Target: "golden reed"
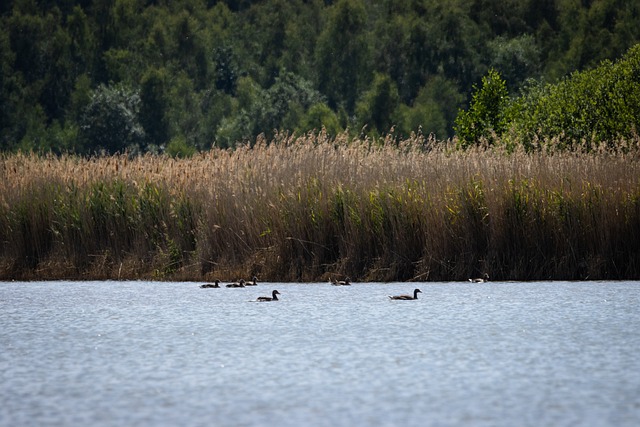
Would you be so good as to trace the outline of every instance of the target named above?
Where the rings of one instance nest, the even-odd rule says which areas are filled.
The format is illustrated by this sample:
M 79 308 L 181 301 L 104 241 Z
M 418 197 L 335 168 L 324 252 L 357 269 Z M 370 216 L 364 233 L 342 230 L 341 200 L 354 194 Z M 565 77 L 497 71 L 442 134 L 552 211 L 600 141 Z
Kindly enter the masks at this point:
M 111 279 L 228 280 L 257 276 L 263 281 L 316 281 L 341 276 L 374 281 L 409 280 L 461 280 L 487 272 L 493 280 L 578 279 L 627 279 L 640 277 L 640 169 L 638 141 L 620 141 L 619 150 L 555 151 L 542 148 L 534 153 L 482 147 L 461 151 L 455 149 L 455 141 L 440 142 L 417 135 L 403 141 L 351 139 L 345 134 L 331 139 L 323 132 L 295 137 L 280 133 L 272 141 L 258 140 L 254 147 L 241 146 L 233 150 L 214 149 L 185 160 L 151 155 L 132 158 L 126 155 L 89 158 L 19 154 L 4 155 L 0 161 L 0 279 Z

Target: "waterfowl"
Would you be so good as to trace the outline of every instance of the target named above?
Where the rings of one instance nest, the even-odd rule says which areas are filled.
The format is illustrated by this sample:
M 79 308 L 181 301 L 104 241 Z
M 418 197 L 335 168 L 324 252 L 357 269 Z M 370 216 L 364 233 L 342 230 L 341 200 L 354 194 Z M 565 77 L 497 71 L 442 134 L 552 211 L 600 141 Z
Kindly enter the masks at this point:
M 256 300 L 256 301 L 261 302 L 278 301 L 278 299 L 277 295 L 281 294 L 276 290 L 273 290 L 272 293 L 272 297 L 263 297 L 265 296 L 259 297 Z
M 244 282 L 244 285 L 247 286 L 257 286 L 257 277 L 255 276 L 253 276 L 252 281 L 248 281 Z
M 418 299 L 417 294 L 422 292 L 421 291 L 420 289 L 415 289 L 413 293 L 413 296 L 409 295 L 407 295 L 389 296 L 390 299 L 395 300 L 416 300 Z
M 215 283 L 209 283 L 203 284 L 199 287 L 202 288 L 220 288 L 219 284 L 219 280 L 216 279 L 214 282 Z
M 485 273 L 481 276 L 483 277 L 475 278 L 470 278 L 469 281 L 473 283 L 483 283 L 489 281 L 489 275 L 486 273 Z
M 331 284 L 335 286 L 349 286 L 351 285 L 349 276 L 346 279 L 342 281 L 338 281 L 332 278 L 331 280 Z
M 226 285 L 227 288 L 244 288 L 245 286 L 245 281 L 242 279 L 238 282 L 231 283 Z

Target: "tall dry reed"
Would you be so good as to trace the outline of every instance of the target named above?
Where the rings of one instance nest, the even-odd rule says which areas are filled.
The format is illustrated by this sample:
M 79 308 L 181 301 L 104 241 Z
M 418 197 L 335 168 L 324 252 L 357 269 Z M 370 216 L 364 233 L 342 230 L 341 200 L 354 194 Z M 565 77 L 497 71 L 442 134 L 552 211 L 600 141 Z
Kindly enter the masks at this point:
M 258 141 L 255 146 L 228 150 L 215 149 L 183 161 L 161 156 L 80 158 L 68 156 L 7 155 L 0 160 L 0 277 L 7 279 L 54 278 L 143 278 L 203 280 L 217 277 L 227 280 L 256 275 L 263 280 L 320 280 L 347 275 L 360 280 L 462 280 L 488 271 L 493 279 L 619 279 L 640 277 L 640 166 L 637 149 L 591 154 L 572 152 L 506 153 L 499 149 L 453 150 L 454 145 L 417 137 L 402 141 L 350 140 L 345 134 L 332 139 L 322 133 L 295 137 L 277 134 L 273 141 Z

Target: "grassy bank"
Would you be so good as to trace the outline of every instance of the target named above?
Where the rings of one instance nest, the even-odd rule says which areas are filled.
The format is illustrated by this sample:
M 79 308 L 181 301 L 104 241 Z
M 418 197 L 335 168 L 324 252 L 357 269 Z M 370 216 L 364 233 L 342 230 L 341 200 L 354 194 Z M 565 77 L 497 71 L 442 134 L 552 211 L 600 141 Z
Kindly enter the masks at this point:
M 455 151 L 449 146 L 420 138 L 381 144 L 315 135 L 298 138 L 279 136 L 270 144 L 262 142 L 250 149 L 216 150 L 185 160 L 150 156 L 131 158 L 120 156 L 89 159 L 11 154 L 0 160 L 0 279 L 31 279 L 148 278 L 182 280 L 233 279 L 255 275 L 266 281 L 320 280 L 348 275 L 357 280 L 462 280 L 487 271 L 495 280 L 640 278 L 640 158 L 635 147 L 624 153 L 504 153 L 498 149 Z

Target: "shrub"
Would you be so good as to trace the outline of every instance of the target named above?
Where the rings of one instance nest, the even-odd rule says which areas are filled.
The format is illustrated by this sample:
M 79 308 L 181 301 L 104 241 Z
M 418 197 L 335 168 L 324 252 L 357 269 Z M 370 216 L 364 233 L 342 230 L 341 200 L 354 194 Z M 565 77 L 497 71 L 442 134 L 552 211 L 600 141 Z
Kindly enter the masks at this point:
M 588 150 L 593 143 L 607 141 L 610 145 L 620 138 L 629 138 L 634 135 L 640 122 L 640 44 L 634 47 L 618 62 L 603 61 L 596 69 L 574 73 L 556 84 L 549 84 L 539 88 L 535 88 L 524 95 L 521 104 L 521 110 L 512 123 L 523 139 L 530 140 L 535 137 L 542 139 L 556 138 L 562 148 L 586 142 Z
M 469 110 L 459 112 L 455 122 L 455 130 L 457 134 L 460 148 L 465 148 L 478 143 L 483 139 L 493 143 L 492 133 L 500 135 L 507 129 L 507 108 L 509 104 L 509 98 L 506 83 L 495 69 L 490 69 L 486 76 L 482 77 L 482 84 L 479 88 L 475 85 Z

